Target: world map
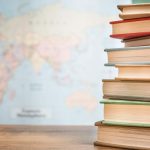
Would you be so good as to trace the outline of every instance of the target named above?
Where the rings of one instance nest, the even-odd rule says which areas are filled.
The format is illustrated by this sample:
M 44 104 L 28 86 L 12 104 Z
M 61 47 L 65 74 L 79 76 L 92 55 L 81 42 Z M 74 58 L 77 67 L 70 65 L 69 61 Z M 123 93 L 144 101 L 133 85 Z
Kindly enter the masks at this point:
M 104 39 L 105 35 L 108 35 L 106 24 L 108 20 L 112 17 L 111 13 L 102 15 L 105 10 L 98 0 L 89 1 L 85 0 L 81 1 L 77 0 L 66 0 L 62 1 L 54 0 L 31 0 L 21 0 L 23 1 L 15 0 L 11 1 L 12 6 L 8 6 L 9 0 L 1 0 L 0 13 L 0 103 L 0 123 L 27 124 L 87 124 L 94 123 L 100 114 L 99 101 L 102 94 L 101 85 L 100 81 L 102 77 L 111 77 L 115 72 L 111 69 L 106 69 L 102 66 L 106 60 L 105 54 L 102 54 L 103 48 L 109 43 Z

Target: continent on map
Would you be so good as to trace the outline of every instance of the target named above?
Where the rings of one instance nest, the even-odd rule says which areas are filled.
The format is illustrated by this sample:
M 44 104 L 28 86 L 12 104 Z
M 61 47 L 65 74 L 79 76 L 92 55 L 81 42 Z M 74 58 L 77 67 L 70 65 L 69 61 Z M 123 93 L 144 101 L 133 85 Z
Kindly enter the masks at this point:
M 104 17 L 100 19 L 100 16 L 96 13 L 83 12 L 72 10 L 66 7 L 63 7 L 61 3 L 57 3 L 52 5 L 48 5 L 32 11 L 26 13 L 22 15 L 17 15 L 11 18 L 7 18 L 4 14 L 0 13 L 0 26 L 1 24 L 0 32 L 0 36 L 2 47 L 1 64 L 0 68 L 1 72 L 0 77 L 0 99 L 2 100 L 4 94 L 6 89 L 7 89 L 8 83 L 17 68 L 21 65 L 24 60 L 28 60 L 31 64 L 36 74 L 41 71 L 42 66 L 47 62 L 53 70 L 55 79 L 63 83 L 69 83 L 71 79 L 67 74 L 59 79 L 60 75 L 58 74 L 63 64 L 69 63 L 73 57 L 73 52 L 78 45 L 80 45 L 86 34 L 85 34 L 90 28 L 100 24 L 100 23 L 104 21 Z
M 86 90 L 81 91 L 83 90 L 79 91 L 77 91 L 73 93 L 69 96 L 68 97 L 66 103 L 66 105 L 70 108 L 82 108 L 87 111 L 90 112 L 94 110 L 95 108 L 96 110 L 97 104 L 97 100 L 95 96 L 90 93 L 90 91 Z

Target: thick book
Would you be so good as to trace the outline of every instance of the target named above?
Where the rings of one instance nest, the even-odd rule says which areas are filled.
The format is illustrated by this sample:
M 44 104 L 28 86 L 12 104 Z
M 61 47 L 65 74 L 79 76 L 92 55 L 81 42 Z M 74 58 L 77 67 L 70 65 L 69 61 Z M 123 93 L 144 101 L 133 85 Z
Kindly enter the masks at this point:
M 117 75 L 116 79 L 124 80 L 128 80 L 141 79 L 145 80 L 146 78 L 146 80 L 150 79 L 150 65 L 117 65 L 115 66 L 118 70 L 118 77 Z
M 124 39 L 128 39 L 138 37 L 146 36 L 150 35 L 150 17 L 145 18 L 131 19 L 125 20 L 113 21 L 109 23 L 112 25 L 112 33 L 111 37 L 115 38 Z
M 107 79 L 109 80 L 103 80 L 103 92 L 104 98 L 113 99 L 131 100 L 136 101 L 150 101 L 150 90 L 149 92 L 150 86 L 150 80 L 144 80 L 140 79 L 136 80 L 120 80 L 114 79 L 116 80 L 111 80 Z
M 146 65 L 150 65 L 150 46 L 142 46 L 140 47 L 136 47 L 120 48 L 116 48 L 106 49 L 103 51 L 107 52 L 108 62 L 108 63 L 104 65 L 111 65 L 128 64 L 135 64 Z
M 104 104 L 104 120 L 108 122 L 115 122 L 117 124 L 123 123 L 139 125 L 143 125 L 145 127 L 150 127 L 150 102 L 129 101 L 123 100 L 113 100 L 105 99 L 100 101 L 101 104 Z
M 145 46 L 150 46 L 150 36 L 145 36 L 143 37 L 134 38 L 130 39 L 122 40 L 122 43 L 124 43 L 125 47 L 132 47 Z
M 120 18 L 122 19 L 126 19 L 141 18 L 150 17 L 150 3 L 142 3 L 138 4 L 134 4 L 124 5 L 119 5 L 117 6 L 118 8 L 121 12 L 119 15 Z
M 97 131 L 97 140 L 94 144 L 98 146 L 108 146 L 112 147 L 125 148 L 135 150 L 135 149 L 144 150 L 149 150 L 150 148 L 150 129 L 149 127 L 145 127 L 129 126 L 117 125 L 105 124 L 101 122 L 98 122 L 94 124 L 97 126 L 98 130 Z

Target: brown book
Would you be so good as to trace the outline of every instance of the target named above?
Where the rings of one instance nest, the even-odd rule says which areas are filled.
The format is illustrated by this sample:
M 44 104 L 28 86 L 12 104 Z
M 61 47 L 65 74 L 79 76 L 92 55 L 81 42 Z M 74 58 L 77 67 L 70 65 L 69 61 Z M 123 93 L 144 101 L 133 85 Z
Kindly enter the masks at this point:
M 150 80 L 135 80 L 118 80 L 114 79 L 116 80 L 103 80 L 103 90 L 104 98 L 113 99 L 133 100 L 138 101 L 136 100 L 143 101 L 150 101 L 150 90 L 149 92 L 150 86 Z
M 150 17 L 150 3 L 139 3 L 141 4 L 136 4 L 122 5 L 118 5 L 118 8 L 121 12 L 119 15 L 121 19 L 128 19 L 139 18 Z
M 134 64 L 145 65 L 150 65 L 150 46 L 142 46 L 140 47 L 136 47 L 120 48 L 115 48 L 105 49 L 105 52 L 107 52 L 108 62 L 108 63 L 104 65 L 110 65 L 127 64 L 132 64 L 136 65 Z
M 116 79 L 125 80 L 129 80 L 140 79 L 144 79 L 142 80 L 149 79 L 150 81 L 150 65 L 117 65 L 115 66 L 118 70 L 118 77 L 117 75 Z
M 150 128 L 148 127 L 140 127 L 116 125 L 103 124 L 102 122 L 98 122 L 94 124 L 98 127 L 97 134 L 97 140 L 95 143 L 95 145 L 106 146 L 116 147 L 121 148 L 125 148 L 135 150 L 133 149 L 144 150 L 150 150 Z
M 136 38 L 130 39 L 122 40 L 122 43 L 124 43 L 125 47 L 132 47 L 145 46 L 150 46 L 150 36 L 145 36 L 143 37 Z

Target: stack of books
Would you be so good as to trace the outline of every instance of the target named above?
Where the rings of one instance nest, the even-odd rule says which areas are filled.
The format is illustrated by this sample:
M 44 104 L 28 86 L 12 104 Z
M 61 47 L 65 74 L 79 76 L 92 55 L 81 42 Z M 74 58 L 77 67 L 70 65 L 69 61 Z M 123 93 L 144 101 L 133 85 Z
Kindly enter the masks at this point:
M 118 76 L 114 79 L 107 79 L 103 80 L 103 95 L 104 99 L 100 103 L 104 104 L 104 120 L 94 124 L 98 127 L 97 134 L 97 140 L 94 144 L 97 146 L 101 146 L 110 147 L 108 149 L 125 149 L 129 149 L 150 150 L 150 3 L 148 4 L 119 5 L 118 8 L 121 12 L 119 15 L 122 20 L 110 22 L 112 26 L 112 33 L 111 37 L 121 39 L 125 46 L 124 48 L 114 48 L 106 49 L 108 60 L 107 66 L 115 66 L 118 70 Z

